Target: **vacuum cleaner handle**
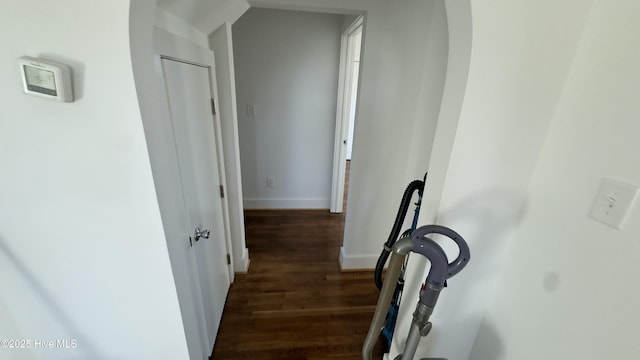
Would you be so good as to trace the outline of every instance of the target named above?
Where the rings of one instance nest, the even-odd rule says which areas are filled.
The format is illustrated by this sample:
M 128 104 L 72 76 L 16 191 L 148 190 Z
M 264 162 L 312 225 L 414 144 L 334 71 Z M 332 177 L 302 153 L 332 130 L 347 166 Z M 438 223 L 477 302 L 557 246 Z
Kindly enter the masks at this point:
M 446 279 L 450 278 L 460 272 L 467 264 L 470 258 L 470 251 L 468 245 L 462 236 L 450 228 L 438 225 L 428 225 L 417 228 L 411 235 L 413 247 L 411 251 L 419 253 L 429 259 L 431 263 L 431 268 L 427 277 L 427 283 L 431 283 L 438 286 L 443 286 Z M 448 263 L 448 258 L 440 246 L 434 241 L 426 236 L 430 234 L 439 234 L 447 237 L 452 240 L 457 246 L 459 250 L 458 256 L 452 261 Z
M 363 360 L 371 360 L 373 349 L 382 328 L 390 305 L 397 281 L 400 277 L 405 258 L 411 252 L 415 252 L 424 256 L 432 263 L 415 312 L 402 359 L 413 359 L 419 340 L 427 326 L 429 318 L 446 280 L 460 272 L 467 264 L 470 258 L 470 250 L 464 238 L 454 231 L 446 227 L 437 225 L 427 225 L 417 229 L 408 237 L 403 238 L 397 241 L 392 249 L 386 280 L 383 285 L 369 329 L 363 345 L 362 354 Z M 435 241 L 426 236 L 430 234 L 439 234 L 450 238 L 459 247 L 459 254 L 453 261 L 449 262 L 445 252 Z

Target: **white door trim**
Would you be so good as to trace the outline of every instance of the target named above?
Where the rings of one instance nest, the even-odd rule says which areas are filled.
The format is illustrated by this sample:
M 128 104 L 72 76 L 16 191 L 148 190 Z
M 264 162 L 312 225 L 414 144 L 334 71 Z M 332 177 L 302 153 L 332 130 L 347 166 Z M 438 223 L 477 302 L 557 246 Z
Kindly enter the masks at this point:
M 243 198 L 241 175 L 241 163 L 240 159 L 235 79 L 233 50 L 232 29 L 230 23 L 225 23 L 209 35 L 209 46 L 214 52 L 216 63 L 215 72 L 217 79 L 218 94 L 222 144 L 225 161 L 226 185 L 225 194 L 229 210 L 229 217 L 233 270 L 237 273 L 247 273 L 250 261 L 249 254 L 246 244 Z
M 351 98 L 351 84 L 353 80 L 353 70 L 355 54 L 352 44 L 354 40 L 354 36 L 357 32 L 362 30 L 364 19 L 362 15 L 342 33 L 341 45 L 338 94 L 337 101 L 333 167 L 330 212 L 335 213 L 342 213 L 345 181 L 347 139 L 349 134 L 349 113 Z

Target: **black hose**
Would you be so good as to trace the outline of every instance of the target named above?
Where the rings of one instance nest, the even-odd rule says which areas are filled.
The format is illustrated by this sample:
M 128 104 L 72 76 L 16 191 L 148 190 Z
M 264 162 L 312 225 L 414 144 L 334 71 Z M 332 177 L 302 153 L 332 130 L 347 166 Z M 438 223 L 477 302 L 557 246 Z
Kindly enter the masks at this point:
M 401 226 L 403 225 L 413 194 L 416 190 L 423 191 L 424 187 L 424 181 L 414 180 L 407 187 L 403 195 L 393 227 L 390 234 L 378 259 L 377 262 L 374 274 L 374 280 L 377 288 L 381 290 L 383 282 L 382 279 L 382 273 L 386 262 L 390 254 L 390 250 L 395 243 L 400 233 Z

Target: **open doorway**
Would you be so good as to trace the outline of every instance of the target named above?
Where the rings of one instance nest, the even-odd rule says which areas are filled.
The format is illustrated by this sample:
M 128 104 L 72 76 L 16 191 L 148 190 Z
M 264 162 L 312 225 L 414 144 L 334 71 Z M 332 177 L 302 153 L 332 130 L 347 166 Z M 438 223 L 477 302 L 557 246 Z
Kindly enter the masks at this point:
M 355 94 L 351 89 L 341 90 L 340 73 L 346 79 L 353 79 L 353 73 L 345 74 L 346 69 L 353 69 L 352 65 L 341 70 L 341 51 L 345 29 L 351 34 L 362 33 L 362 27 L 353 25 L 355 19 L 362 24 L 357 15 L 351 15 L 258 8 L 251 8 L 232 26 L 238 122 L 238 132 L 242 180 L 243 204 L 245 210 L 260 209 L 331 209 L 336 135 L 336 115 L 341 94 Z M 340 157 L 346 156 L 349 123 L 346 119 L 344 134 L 345 143 Z M 349 104 L 356 102 L 347 100 L 345 119 L 349 118 Z M 344 163 L 341 172 L 344 181 Z
M 345 212 L 347 208 L 346 204 L 348 197 L 348 183 L 352 154 L 359 79 L 361 49 L 363 29 L 363 17 L 359 16 L 343 33 L 341 40 L 340 67 L 337 104 L 332 187 L 330 212 L 335 213 Z

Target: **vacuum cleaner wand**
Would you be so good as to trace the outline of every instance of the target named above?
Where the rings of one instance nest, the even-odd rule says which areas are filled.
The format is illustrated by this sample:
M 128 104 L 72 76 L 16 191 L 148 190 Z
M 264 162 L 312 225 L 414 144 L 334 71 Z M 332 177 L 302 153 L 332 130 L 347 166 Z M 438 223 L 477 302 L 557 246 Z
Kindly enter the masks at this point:
M 409 236 L 401 239 L 392 247 L 392 253 L 387 273 L 387 278 L 384 282 L 369 330 L 363 346 L 362 354 L 363 360 L 371 360 L 373 348 L 376 342 L 379 332 L 383 325 L 391 302 L 396 283 L 400 275 L 405 258 L 411 251 L 426 257 L 432 263 L 423 287 L 420 292 L 420 296 L 413 319 L 403 354 L 399 356 L 401 360 L 412 360 L 414 356 L 421 337 L 426 336 L 431 329 L 429 318 L 432 313 L 441 290 L 445 285 L 446 280 L 460 272 L 467 264 L 470 258 L 470 252 L 467 243 L 458 233 L 446 227 L 437 225 L 427 225 L 417 229 Z M 436 242 L 426 236 L 430 234 L 439 234 L 445 236 L 454 241 L 459 249 L 458 256 L 450 263 L 445 252 Z

